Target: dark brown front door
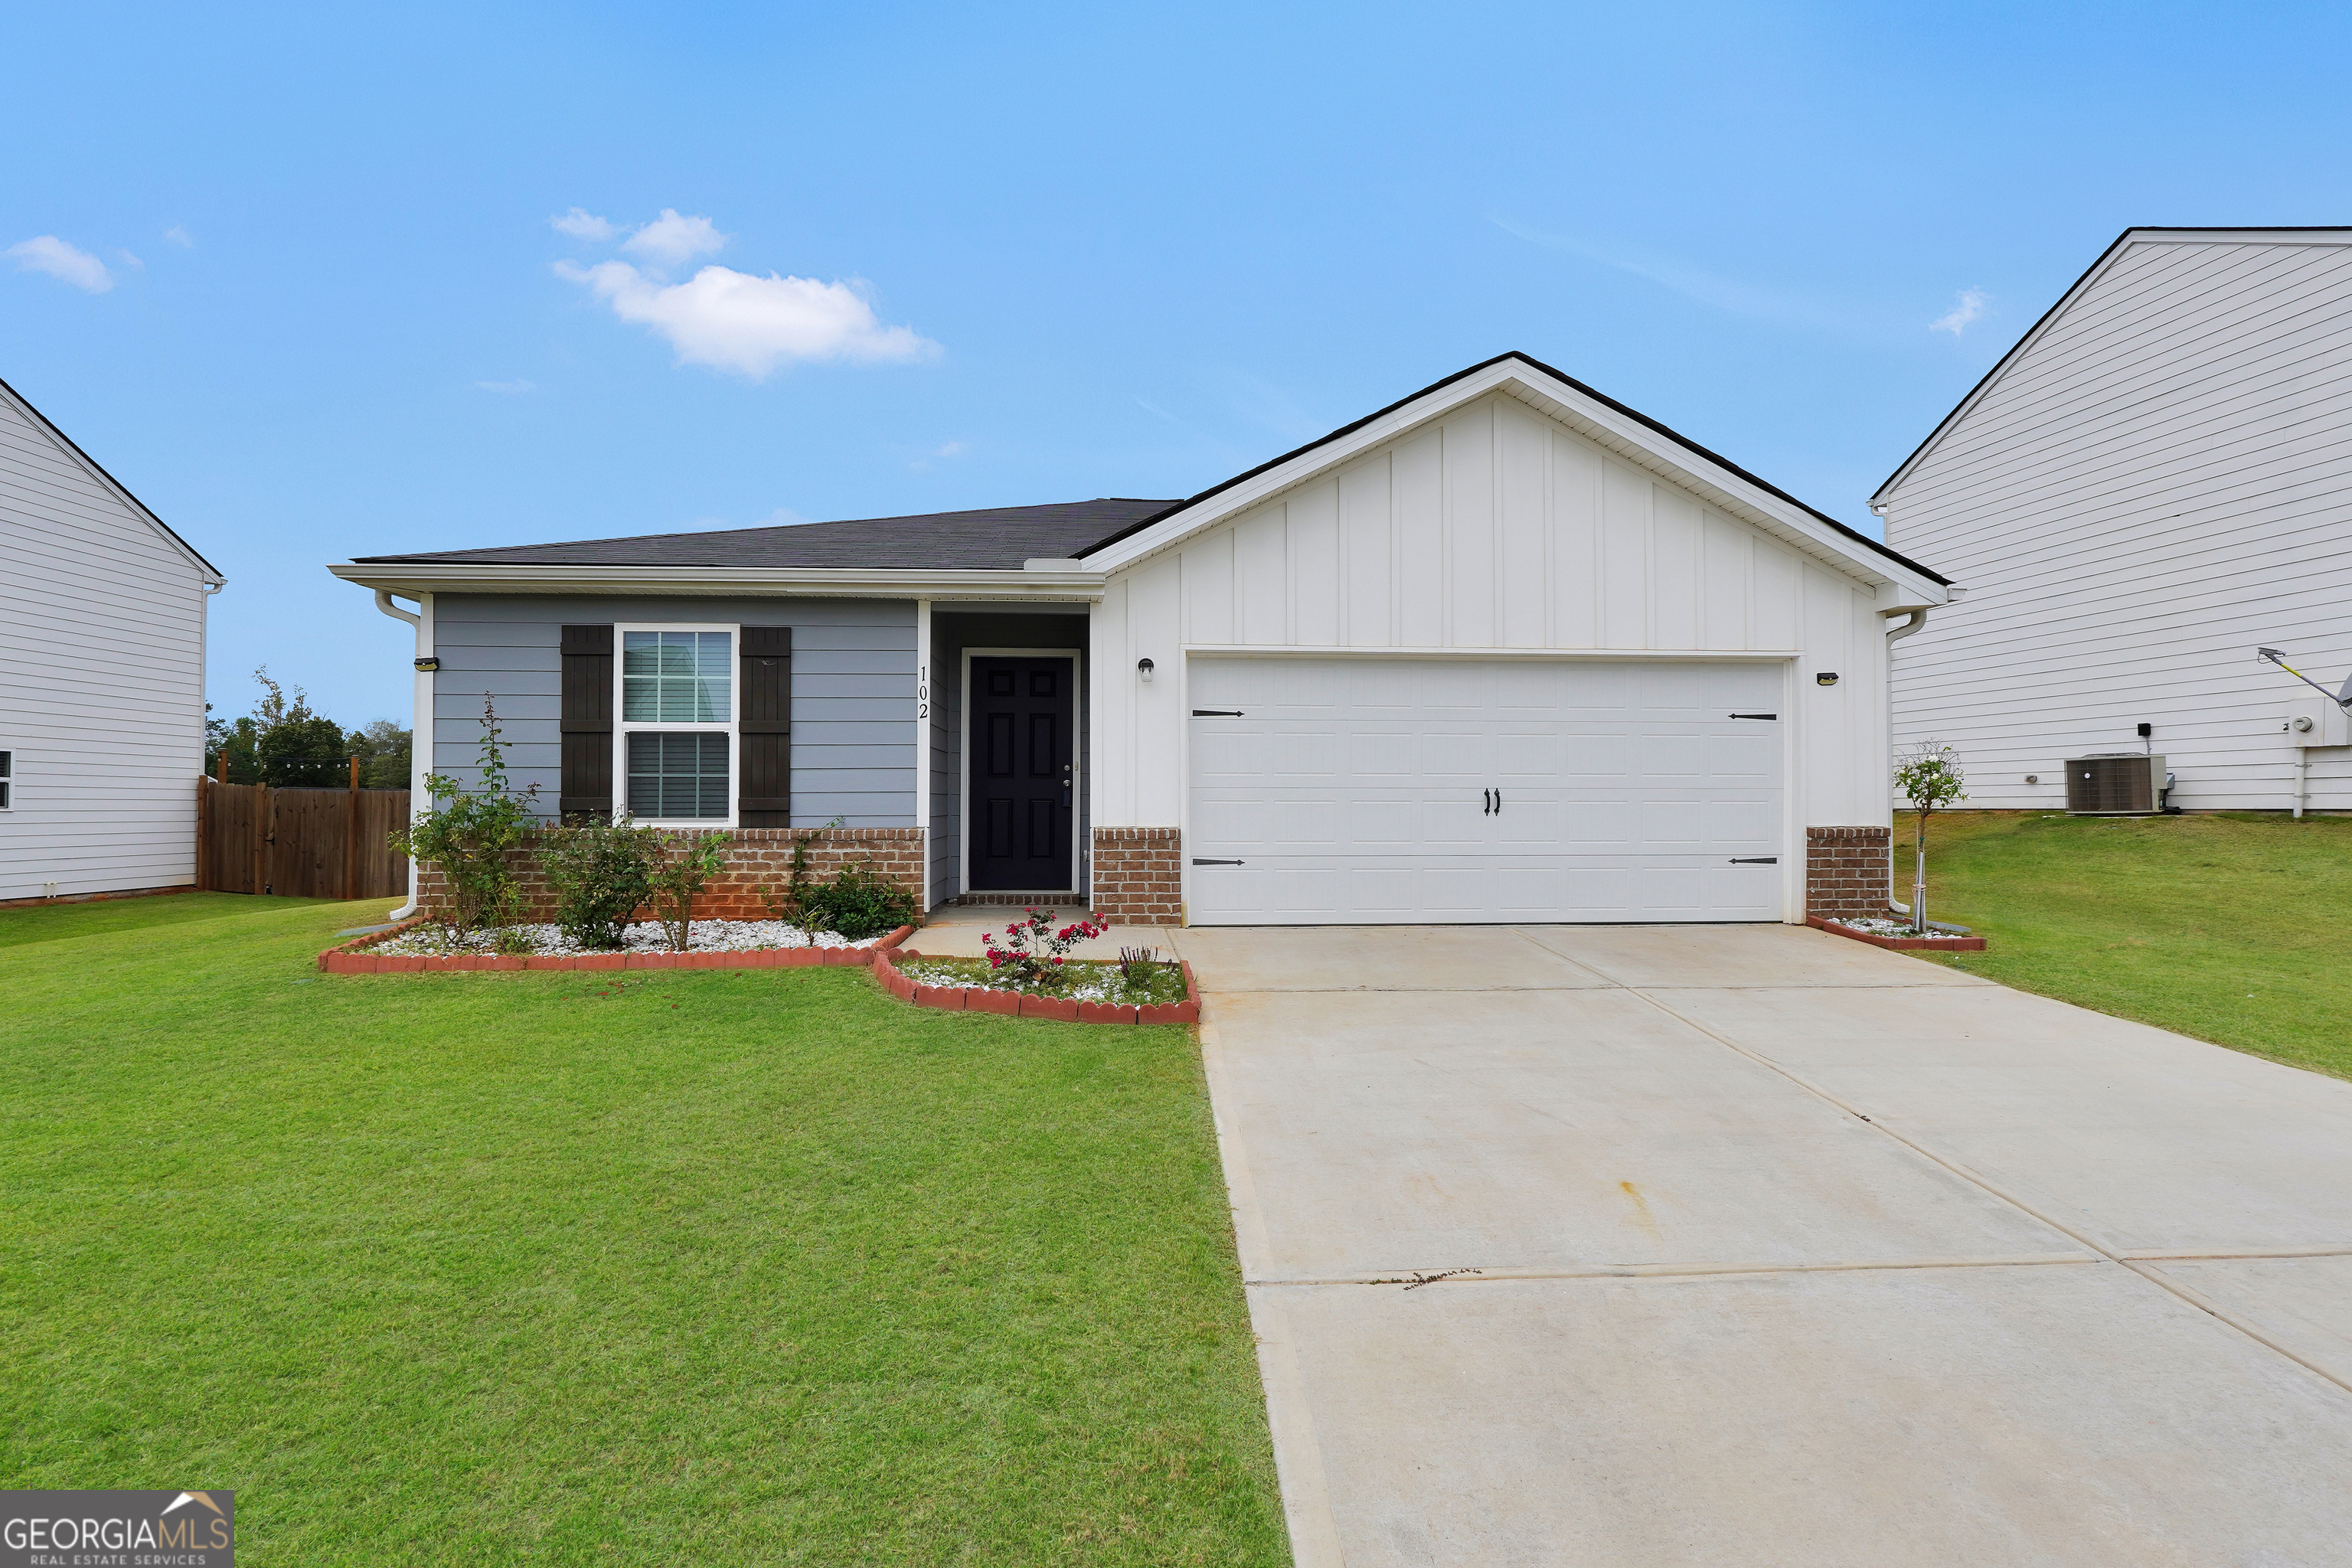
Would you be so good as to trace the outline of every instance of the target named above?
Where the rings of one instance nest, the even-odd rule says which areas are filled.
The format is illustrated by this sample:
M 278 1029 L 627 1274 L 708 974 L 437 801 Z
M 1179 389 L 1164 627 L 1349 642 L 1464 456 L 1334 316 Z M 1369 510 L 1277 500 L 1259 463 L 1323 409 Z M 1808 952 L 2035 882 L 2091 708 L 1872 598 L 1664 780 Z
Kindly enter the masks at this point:
M 970 886 L 975 889 L 1058 891 L 1072 888 L 1072 846 L 1075 804 L 1075 660 L 1069 658 L 986 656 L 971 659 L 971 756 L 967 759 Z

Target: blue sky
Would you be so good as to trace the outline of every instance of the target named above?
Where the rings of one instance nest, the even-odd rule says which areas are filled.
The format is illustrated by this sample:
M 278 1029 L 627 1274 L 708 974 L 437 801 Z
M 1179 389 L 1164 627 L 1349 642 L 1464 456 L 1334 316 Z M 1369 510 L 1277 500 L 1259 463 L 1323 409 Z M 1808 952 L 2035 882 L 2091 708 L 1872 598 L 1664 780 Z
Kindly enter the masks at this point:
M 211 690 L 225 712 L 245 711 L 262 661 L 347 724 L 405 710 L 407 635 L 320 567 L 348 555 L 1197 489 L 1507 347 L 1547 360 L 1860 527 L 1870 489 L 2124 226 L 2352 222 L 2345 7 L 1648 5 L 1097 8 L 652 7 L 19 8 L 0 73 L 12 123 L 0 201 L 0 371 L 232 579 L 214 608 Z

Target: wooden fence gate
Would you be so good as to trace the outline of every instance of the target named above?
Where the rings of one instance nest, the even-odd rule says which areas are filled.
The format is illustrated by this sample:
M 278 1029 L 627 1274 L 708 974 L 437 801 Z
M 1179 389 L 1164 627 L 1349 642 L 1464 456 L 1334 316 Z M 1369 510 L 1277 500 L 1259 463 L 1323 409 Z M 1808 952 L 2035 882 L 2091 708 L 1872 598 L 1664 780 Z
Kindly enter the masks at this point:
M 206 778 L 198 780 L 197 887 L 206 890 L 350 900 L 405 894 L 408 861 L 388 848 L 389 834 L 408 821 L 410 791 L 302 788 L 230 784 Z

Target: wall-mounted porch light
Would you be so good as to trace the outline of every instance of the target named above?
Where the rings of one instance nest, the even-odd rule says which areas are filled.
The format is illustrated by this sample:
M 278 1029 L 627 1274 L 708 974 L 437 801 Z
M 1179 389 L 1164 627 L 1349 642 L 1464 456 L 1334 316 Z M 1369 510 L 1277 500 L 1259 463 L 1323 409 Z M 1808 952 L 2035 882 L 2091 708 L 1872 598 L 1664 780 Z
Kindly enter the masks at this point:
M 1138 661 L 1137 668 L 1141 679 L 1147 683 L 1151 680 L 1155 666 L 1153 660 L 1147 656 Z

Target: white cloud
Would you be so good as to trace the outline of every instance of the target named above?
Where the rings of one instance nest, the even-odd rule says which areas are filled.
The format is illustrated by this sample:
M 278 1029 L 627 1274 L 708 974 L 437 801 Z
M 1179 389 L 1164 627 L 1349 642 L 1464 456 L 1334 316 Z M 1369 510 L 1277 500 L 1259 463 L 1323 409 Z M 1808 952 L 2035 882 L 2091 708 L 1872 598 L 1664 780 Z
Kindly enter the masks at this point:
M 1846 312 L 1808 299 L 1785 294 L 1737 279 L 1723 277 L 1669 255 L 1538 231 L 1505 216 L 1490 220 L 1506 232 L 1528 242 L 1635 276 L 1704 304 L 1745 317 L 1844 330 L 1853 325 Z
M 183 226 L 174 225 L 163 231 L 162 237 L 170 242 L 182 247 L 192 248 L 194 243 L 192 237 Z
M 121 261 L 127 266 L 135 269 L 143 270 L 146 265 L 142 258 L 126 249 L 119 249 L 117 253 Z
M 1959 290 L 1955 307 L 1948 312 L 1929 324 L 1929 331 L 1945 331 L 1958 338 L 1966 327 L 1982 317 L 1989 302 L 1989 296 L 1980 289 L 1969 288 Z
M 100 258 L 48 234 L 27 239 L 1 251 L 0 256 L 15 260 L 20 271 L 41 271 L 92 293 L 105 292 L 113 287 L 114 279 Z
M 511 381 L 478 381 L 473 384 L 477 388 L 493 393 L 504 395 L 520 395 L 536 391 L 536 384 L 527 379 L 519 379 Z
M 599 242 L 609 239 L 616 230 L 607 219 L 588 213 L 581 207 L 573 206 L 566 214 L 550 218 L 551 226 L 560 232 L 576 238 Z
M 614 259 L 584 268 L 567 261 L 555 264 L 557 275 L 586 285 L 625 321 L 648 326 L 670 341 L 680 363 L 700 363 L 761 379 L 783 363 L 808 360 L 845 360 L 866 363 L 919 361 L 940 353 L 940 345 L 902 326 L 883 326 L 857 291 L 848 284 L 772 274 L 761 277 L 715 265 L 704 267 L 685 283 L 670 284 Z
M 962 455 L 971 449 L 970 444 L 961 440 L 951 440 L 926 452 L 910 463 L 910 468 L 919 470 L 928 468 L 933 460 L 950 458 Z
M 792 508 L 780 506 L 770 514 L 748 526 L 754 527 L 782 527 L 803 525 L 814 521 Z
M 639 227 L 621 247 L 625 251 L 642 256 L 661 266 L 678 266 L 700 255 L 714 254 L 723 247 L 727 237 L 718 232 L 710 220 L 704 216 L 683 217 L 673 208 L 665 208 L 656 219 Z

